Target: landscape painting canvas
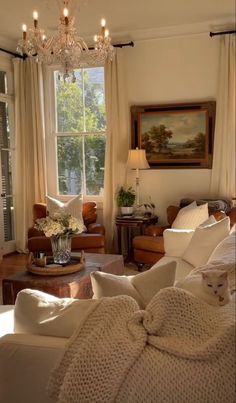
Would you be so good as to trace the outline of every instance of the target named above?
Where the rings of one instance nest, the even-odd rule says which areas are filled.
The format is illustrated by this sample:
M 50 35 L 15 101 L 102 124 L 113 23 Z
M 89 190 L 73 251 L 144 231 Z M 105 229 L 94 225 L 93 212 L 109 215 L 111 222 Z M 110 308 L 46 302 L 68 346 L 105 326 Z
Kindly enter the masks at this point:
M 202 163 L 206 164 L 208 159 L 208 129 L 209 125 L 208 118 L 208 109 L 187 110 L 175 110 L 144 112 L 138 113 L 138 139 L 139 147 L 146 150 L 147 159 L 150 164 L 167 163 L 174 163 L 178 164 L 187 163 Z

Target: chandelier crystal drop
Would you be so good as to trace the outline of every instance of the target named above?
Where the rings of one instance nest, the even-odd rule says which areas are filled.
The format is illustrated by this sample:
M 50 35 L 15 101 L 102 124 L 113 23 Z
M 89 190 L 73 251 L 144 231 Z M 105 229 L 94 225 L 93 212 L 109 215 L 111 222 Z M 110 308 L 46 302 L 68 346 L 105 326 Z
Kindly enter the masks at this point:
M 102 64 L 107 59 L 111 61 L 114 54 L 114 49 L 111 43 L 109 32 L 106 28 L 106 23 L 105 19 L 101 19 L 101 30 L 100 34 L 94 36 L 95 44 L 93 48 L 89 48 L 83 38 L 79 36 L 75 26 L 75 17 L 70 15 L 69 8 L 69 4 L 70 0 L 63 0 L 64 9 L 63 7 L 61 13 L 59 20 L 57 35 L 47 38 L 44 31 L 39 27 L 38 18 L 38 12 L 34 10 L 33 15 L 34 22 L 33 27 L 27 30 L 27 26 L 23 23 L 22 28 L 22 39 L 19 40 L 17 48 L 18 53 L 32 57 L 39 61 L 48 65 L 53 64 L 61 66 L 64 74 L 69 74 L 76 68 Z

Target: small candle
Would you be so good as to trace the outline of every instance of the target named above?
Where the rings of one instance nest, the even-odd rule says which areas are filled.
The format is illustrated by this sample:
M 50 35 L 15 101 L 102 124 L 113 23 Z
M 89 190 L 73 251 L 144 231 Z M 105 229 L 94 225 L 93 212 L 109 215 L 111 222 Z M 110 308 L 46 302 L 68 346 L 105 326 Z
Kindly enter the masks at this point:
M 101 19 L 101 26 L 104 27 L 105 27 L 106 23 L 106 21 L 103 17 L 103 19 Z
M 24 24 L 22 25 L 23 35 L 23 40 L 26 40 L 27 28 L 26 24 Z
M 35 11 L 33 12 L 34 26 L 36 29 L 38 25 L 38 13 L 39 12 Z
M 68 20 L 69 22 L 68 17 L 69 12 L 67 8 L 64 8 L 63 13 L 66 27 L 68 24 Z

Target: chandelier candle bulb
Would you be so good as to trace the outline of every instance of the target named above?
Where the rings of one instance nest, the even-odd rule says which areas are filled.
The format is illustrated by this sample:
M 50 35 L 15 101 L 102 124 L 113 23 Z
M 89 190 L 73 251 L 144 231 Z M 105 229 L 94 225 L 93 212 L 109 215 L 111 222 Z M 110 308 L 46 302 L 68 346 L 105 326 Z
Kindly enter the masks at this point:
M 104 33 L 105 37 L 105 38 L 109 37 L 109 30 L 107 29 L 105 29 L 105 35 Z
M 23 40 L 26 40 L 27 27 L 26 24 L 24 24 L 22 25 L 23 35 Z
M 63 13 L 65 20 L 65 24 L 67 27 L 69 22 L 68 18 L 69 12 L 67 8 L 64 8 Z
M 35 11 L 33 13 L 34 24 L 34 28 L 37 28 L 38 24 L 38 13 L 39 12 Z

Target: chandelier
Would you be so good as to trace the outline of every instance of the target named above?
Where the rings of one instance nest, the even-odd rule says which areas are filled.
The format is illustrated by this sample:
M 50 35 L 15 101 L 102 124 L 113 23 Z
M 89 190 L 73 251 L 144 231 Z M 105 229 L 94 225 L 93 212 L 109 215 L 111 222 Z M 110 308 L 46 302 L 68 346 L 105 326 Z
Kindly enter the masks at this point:
M 52 64 L 60 65 L 64 74 L 68 75 L 76 68 L 101 64 L 107 59 L 112 60 L 114 49 L 111 44 L 111 40 L 108 29 L 106 29 L 106 23 L 105 19 L 101 19 L 101 30 L 100 34 L 94 36 L 94 47 L 89 48 L 83 38 L 79 36 L 75 26 L 75 17 L 69 13 L 69 4 L 70 0 L 63 0 L 64 8 L 62 8 L 58 26 L 57 35 L 47 38 L 43 29 L 40 28 L 38 20 L 38 12 L 34 10 L 33 15 L 34 25 L 27 30 L 27 26 L 24 23 L 22 26 L 23 34 L 18 43 L 17 50 L 18 53 L 32 57 L 41 62 L 49 65 Z

